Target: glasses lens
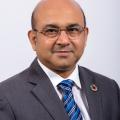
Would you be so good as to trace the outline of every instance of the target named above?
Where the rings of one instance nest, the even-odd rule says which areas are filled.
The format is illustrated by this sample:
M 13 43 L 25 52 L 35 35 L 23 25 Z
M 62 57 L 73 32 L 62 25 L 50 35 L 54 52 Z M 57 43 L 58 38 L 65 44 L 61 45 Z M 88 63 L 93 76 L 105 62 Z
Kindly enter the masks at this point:
M 78 38 L 81 32 L 84 30 L 83 27 L 79 26 L 80 25 L 76 25 L 74 26 L 68 26 L 67 28 L 67 32 L 71 38 Z
M 56 37 L 58 35 L 59 31 L 59 29 L 58 28 L 54 28 L 50 27 L 52 28 L 48 27 L 50 28 L 46 28 L 42 31 L 44 35 L 52 38 L 52 37 Z

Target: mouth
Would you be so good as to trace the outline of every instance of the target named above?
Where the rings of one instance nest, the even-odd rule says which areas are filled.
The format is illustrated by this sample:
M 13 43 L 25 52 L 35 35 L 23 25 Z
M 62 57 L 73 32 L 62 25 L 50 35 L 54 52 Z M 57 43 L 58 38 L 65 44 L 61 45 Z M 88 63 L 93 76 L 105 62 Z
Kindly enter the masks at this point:
M 64 50 L 60 50 L 58 51 L 54 51 L 54 55 L 55 54 L 60 57 L 68 57 L 72 52 L 73 51 Z

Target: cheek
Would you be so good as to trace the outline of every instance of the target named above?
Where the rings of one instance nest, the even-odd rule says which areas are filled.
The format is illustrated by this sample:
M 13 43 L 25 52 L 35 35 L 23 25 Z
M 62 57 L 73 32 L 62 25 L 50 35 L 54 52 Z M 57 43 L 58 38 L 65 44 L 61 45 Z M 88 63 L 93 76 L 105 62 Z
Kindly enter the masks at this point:
M 83 52 L 86 45 L 86 41 L 83 39 L 81 39 L 77 41 L 74 43 L 75 48 L 75 52 L 77 56 L 81 56 Z
M 76 40 L 74 44 L 77 50 L 78 48 L 79 50 L 82 49 L 80 50 L 84 49 L 84 48 L 86 44 L 85 40 L 83 39 L 81 39 L 77 41 Z
M 45 56 L 50 55 L 51 50 L 53 45 L 53 43 L 48 40 L 45 40 L 41 39 L 37 41 L 36 46 L 36 52 L 40 55 L 38 56 L 43 55 Z

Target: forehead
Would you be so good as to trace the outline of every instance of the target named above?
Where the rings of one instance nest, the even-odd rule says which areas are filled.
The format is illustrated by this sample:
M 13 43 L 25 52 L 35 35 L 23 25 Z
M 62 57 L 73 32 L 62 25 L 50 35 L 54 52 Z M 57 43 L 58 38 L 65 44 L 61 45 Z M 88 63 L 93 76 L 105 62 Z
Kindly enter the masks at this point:
M 81 25 L 85 25 L 84 24 L 83 14 L 79 6 L 71 3 L 57 3 L 57 5 L 55 1 L 53 4 L 43 4 L 37 7 L 37 9 L 35 13 L 36 24 L 39 28 L 39 26 L 43 26 L 47 24 L 55 24 L 63 26 L 67 24 L 70 24 L 77 23 Z

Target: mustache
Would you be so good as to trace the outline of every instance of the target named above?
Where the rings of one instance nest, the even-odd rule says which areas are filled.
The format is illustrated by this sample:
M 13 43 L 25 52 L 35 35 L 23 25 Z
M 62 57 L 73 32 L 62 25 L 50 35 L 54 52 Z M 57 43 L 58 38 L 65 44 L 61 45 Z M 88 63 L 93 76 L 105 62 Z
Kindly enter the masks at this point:
M 54 46 L 53 50 L 51 51 L 56 52 L 62 51 L 61 52 L 63 51 L 64 52 L 73 52 L 74 50 L 72 46 Z

